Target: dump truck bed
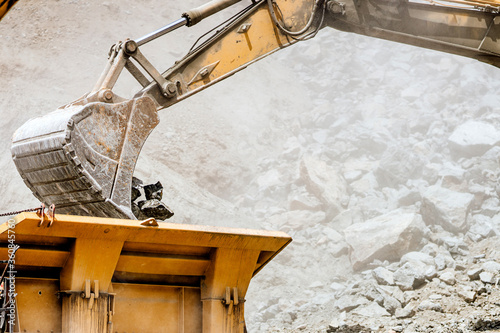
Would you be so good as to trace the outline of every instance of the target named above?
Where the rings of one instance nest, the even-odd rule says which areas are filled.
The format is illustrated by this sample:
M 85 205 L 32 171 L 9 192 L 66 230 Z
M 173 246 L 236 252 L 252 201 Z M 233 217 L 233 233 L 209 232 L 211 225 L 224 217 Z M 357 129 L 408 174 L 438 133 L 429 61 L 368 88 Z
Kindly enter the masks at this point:
M 15 332 L 69 332 L 73 333 L 122 332 L 162 332 L 207 333 L 242 332 L 244 328 L 244 302 L 251 278 L 292 240 L 284 232 L 188 225 L 131 220 L 74 216 L 57 214 L 51 226 L 46 215 L 43 222 L 36 213 L 24 213 L 0 226 L 0 257 L 7 260 L 11 243 L 21 246 L 15 254 L 15 282 L 18 323 Z

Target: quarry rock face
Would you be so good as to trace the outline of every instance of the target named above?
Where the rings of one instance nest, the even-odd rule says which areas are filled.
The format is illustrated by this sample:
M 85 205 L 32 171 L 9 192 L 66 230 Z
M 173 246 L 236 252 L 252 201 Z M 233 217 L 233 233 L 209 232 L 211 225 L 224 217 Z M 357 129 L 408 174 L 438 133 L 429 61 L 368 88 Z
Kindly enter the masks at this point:
M 352 249 L 350 258 L 354 269 L 360 269 L 366 264 L 371 262 L 375 259 L 392 261 L 398 259 L 406 252 L 416 249 L 420 242 L 424 233 L 424 225 L 420 214 L 405 212 L 401 210 L 397 210 L 389 213 L 372 219 L 365 222 L 352 225 L 344 230 L 345 237 L 346 241 Z

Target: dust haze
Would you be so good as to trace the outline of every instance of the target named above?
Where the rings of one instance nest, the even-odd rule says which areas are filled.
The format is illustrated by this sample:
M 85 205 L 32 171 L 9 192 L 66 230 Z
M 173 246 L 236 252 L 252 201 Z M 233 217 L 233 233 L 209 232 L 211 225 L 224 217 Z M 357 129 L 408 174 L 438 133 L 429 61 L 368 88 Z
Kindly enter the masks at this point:
M 500 104 L 500 70 L 474 60 L 375 39 L 324 29 L 313 39 L 284 49 L 185 101 L 160 112 L 161 122 L 146 142 L 134 174 L 148 184 L 161 181 L 165 188 L 163 201 L 176 213 L 170 222 L 279 230 L 289 233 L 295 240 L 253 279 L 246 299 L 246 319 L 249 332 L 465 332 L 500 326 L 494 318 L 500 309 L 492 304 L 499 300 L 497 284 L 500 270 L 499 233 L 500 118 L 497 109 Z M 10 138 L 15 130 L 30 118 L 46 114 L 90 91 L 105 65 L 110 45 L 126 38 L 138 38 L 179 18 L 182 12 L 199 5 L 204 1 L 119 1 L 43 0 L 19 2 L 0 23 L 0 108 L 2 116 L 0 123 L 1 213 L 40 205 L 23 183 L 10 157 Z M 183 28 L 143 47 L 143 52 L 161 72 L 186 53 L 199 35 L 219 22 L 221 14 L 193 28 Z M 124 72 L 116 94 L 129 98 L 139 89 Z

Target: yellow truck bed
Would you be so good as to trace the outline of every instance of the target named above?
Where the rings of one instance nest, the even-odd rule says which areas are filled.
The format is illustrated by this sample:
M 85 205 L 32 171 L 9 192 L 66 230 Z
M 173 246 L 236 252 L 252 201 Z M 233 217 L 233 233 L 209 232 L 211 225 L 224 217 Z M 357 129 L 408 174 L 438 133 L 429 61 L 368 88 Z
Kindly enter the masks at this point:
M 283 232 L 159 223 L 153 220 L 143 221 L 63 215 L 56 215 L 50 227 L 47 215 L 43 220 L 35 213 L 23 213 L 0 226 L 0 259 L 7 259 L 13 244 L 21 246 L 15 254 L 15 314 L 16 326 L 14 332 L 203 332 L 244 332 L 244 300 L 251 278 L 292 240 Z

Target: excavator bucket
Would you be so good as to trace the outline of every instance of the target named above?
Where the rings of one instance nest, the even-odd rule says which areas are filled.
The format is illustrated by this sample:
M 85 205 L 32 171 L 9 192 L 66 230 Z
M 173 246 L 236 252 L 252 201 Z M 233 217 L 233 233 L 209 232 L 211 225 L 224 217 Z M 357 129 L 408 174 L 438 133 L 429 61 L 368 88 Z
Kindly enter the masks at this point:
M 159 121 L 154 102 L 147 96 L 118 103 L 89 102 L 83 99 L 47 115 L 29 120 L 15 132 L 11 150 L 15 164 L 24 181 L 38 199 L 47 205 L 55 204 L 59 213 L 77 215 L 87 215 L 99 217 L 134 218 L 131 208 L 131 190 L 133 173 L 138 156 L 146 139 Z

